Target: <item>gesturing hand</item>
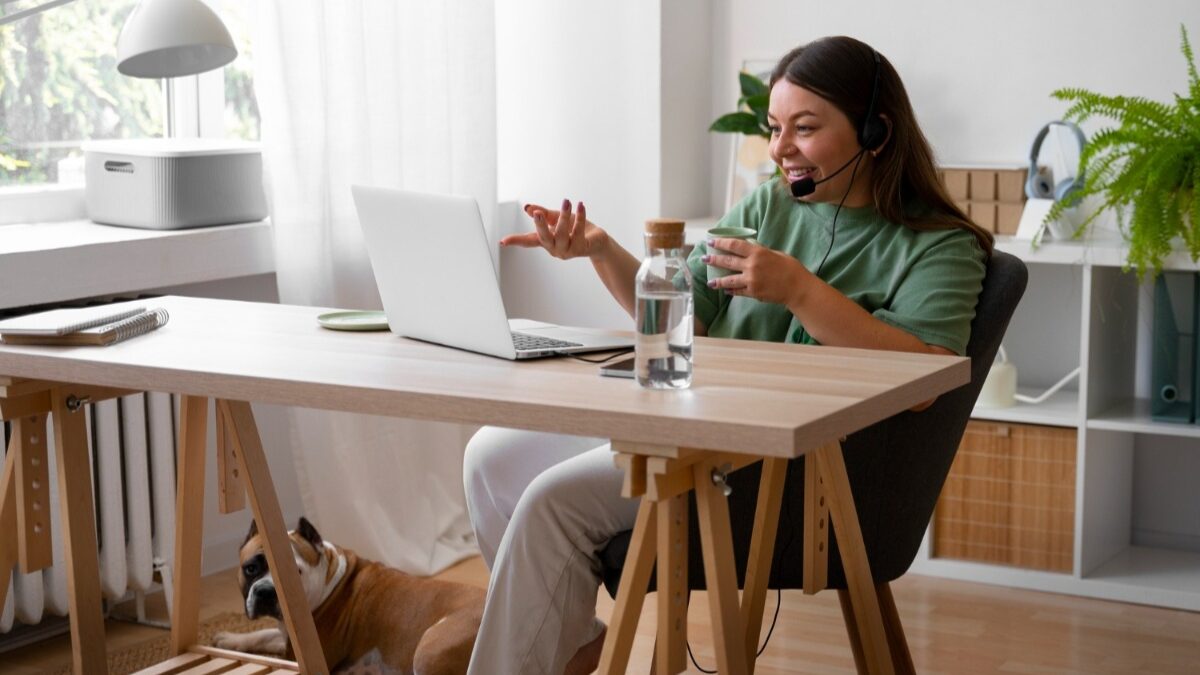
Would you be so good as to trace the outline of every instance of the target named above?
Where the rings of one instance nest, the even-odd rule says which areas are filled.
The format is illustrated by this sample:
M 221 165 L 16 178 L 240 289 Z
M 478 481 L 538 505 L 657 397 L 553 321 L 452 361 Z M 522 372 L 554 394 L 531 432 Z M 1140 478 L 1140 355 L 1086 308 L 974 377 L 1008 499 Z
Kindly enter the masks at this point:
M 708 285 L 732 295 L 752 297 L 761 301 L 790 306 L 802 292 L 807 279 L 811 274 L 804 265 L 793 257 L 741 239 L 718 238 L 708 241 L 709 253 L 701 258 L 704 263 L 738 272 L 721 278 L 709 280 Z M 711 252 L 715 247 L 729 254 Z
M 607 240 L 607 232 L 587 220 L 584 203 L 579 203 L 574 213 L 569 200 L 563 199 L 561 211 L 549 210 L 542 206 L 531 204 L 525 206 L 525 211 L 533 221 L 536 231 L 507 236 L 500 241 L 500 246 L 514 246 L 530 248 L 541 247 L 555 257 L 564 260 L 579 257 L 590 257 L 598 253 Z

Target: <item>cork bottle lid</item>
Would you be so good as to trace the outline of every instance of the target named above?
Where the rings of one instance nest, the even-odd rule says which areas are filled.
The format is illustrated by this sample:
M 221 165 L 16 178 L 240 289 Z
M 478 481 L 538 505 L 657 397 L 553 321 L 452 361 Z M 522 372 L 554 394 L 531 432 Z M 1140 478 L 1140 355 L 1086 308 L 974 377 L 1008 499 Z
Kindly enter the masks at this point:
M 677 219 L 651 219 L 646 221 L 645 228 L 645 232 L 649 234 L 683 234 L 685 226 L 685 221 Z
M 648 246 L 652 248 L 679 248 L 683 247 L 685 237 L 684 236 L 685 221 L 676 219 L 651 219 L 646 221 L 645 230 Z

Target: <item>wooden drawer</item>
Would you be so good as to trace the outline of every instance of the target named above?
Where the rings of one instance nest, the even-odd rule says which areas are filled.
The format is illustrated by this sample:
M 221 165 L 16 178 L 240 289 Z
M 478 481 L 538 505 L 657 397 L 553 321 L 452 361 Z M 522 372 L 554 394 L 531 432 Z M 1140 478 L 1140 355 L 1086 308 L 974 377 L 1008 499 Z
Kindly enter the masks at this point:
M 932 542 L 934 557 L 1006 564 L 1040 570 L 1071 572 L 1073 563 L 1076 456 L 1076 429 L 1066 428 L 970 421 L 935 511 Z

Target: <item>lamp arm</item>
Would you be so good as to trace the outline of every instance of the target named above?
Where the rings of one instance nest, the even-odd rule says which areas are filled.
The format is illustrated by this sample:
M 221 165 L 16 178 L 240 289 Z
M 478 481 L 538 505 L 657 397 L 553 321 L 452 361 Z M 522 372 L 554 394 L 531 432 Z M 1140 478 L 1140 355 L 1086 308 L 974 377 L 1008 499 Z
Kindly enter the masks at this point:
M 0 25 L 8 24 L 29 16 L 40 13 L 61 5 L 75 1 L 73 0 L 50 0 L 40 5 L 24 10 L 13 13 L 0 16 Z M 0 5 L 9 4 L 17 0 L 0 0 Z

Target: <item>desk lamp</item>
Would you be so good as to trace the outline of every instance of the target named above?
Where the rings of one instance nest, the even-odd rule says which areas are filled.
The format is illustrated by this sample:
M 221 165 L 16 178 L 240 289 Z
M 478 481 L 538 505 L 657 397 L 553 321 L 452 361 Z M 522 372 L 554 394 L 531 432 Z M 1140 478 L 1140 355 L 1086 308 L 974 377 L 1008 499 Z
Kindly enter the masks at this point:
M 196 74 L 224 66 L 236 58 L 237 52 L 229 32 L 214 11 L 201 0 L 142 0 L 128 17 L 118 40 L 118 69 L 123 75 L 146 78 L 173 77 Z M 69 3 L 74 0 L 50 0 L 34 7 L 0 16 L 0 26 Z M 0 0 L 0 5 L 11 4 L 17 0 Z
M 119 72 L 128 76 L 144 78 L 166 78 L 197 74 L 221 67 L 233 61 L 238 54 L 229 32 L 215 12 L 200 0 L 142 0 L 129 16 L 118 39 L 117 58 Z
M 141 0 L 128 17 L 118 38 L 117 51 L 118 71 L 124 75 L 142 78 L 166 78 L 166 95 L 170 98 L 173 93 L 169 78 L 198 74 L 221 67 L 233 61 L 237 54 L 231 35 L 216 13 L 201 0 Z M 52 0 L 28 9 L 0 16 L 0 26 L 74 1 L 69 0 Z M 0 5 L 9 4 L 16 0 L 0 0 Z M 167 137 L 173 135 L 168 127 Z

